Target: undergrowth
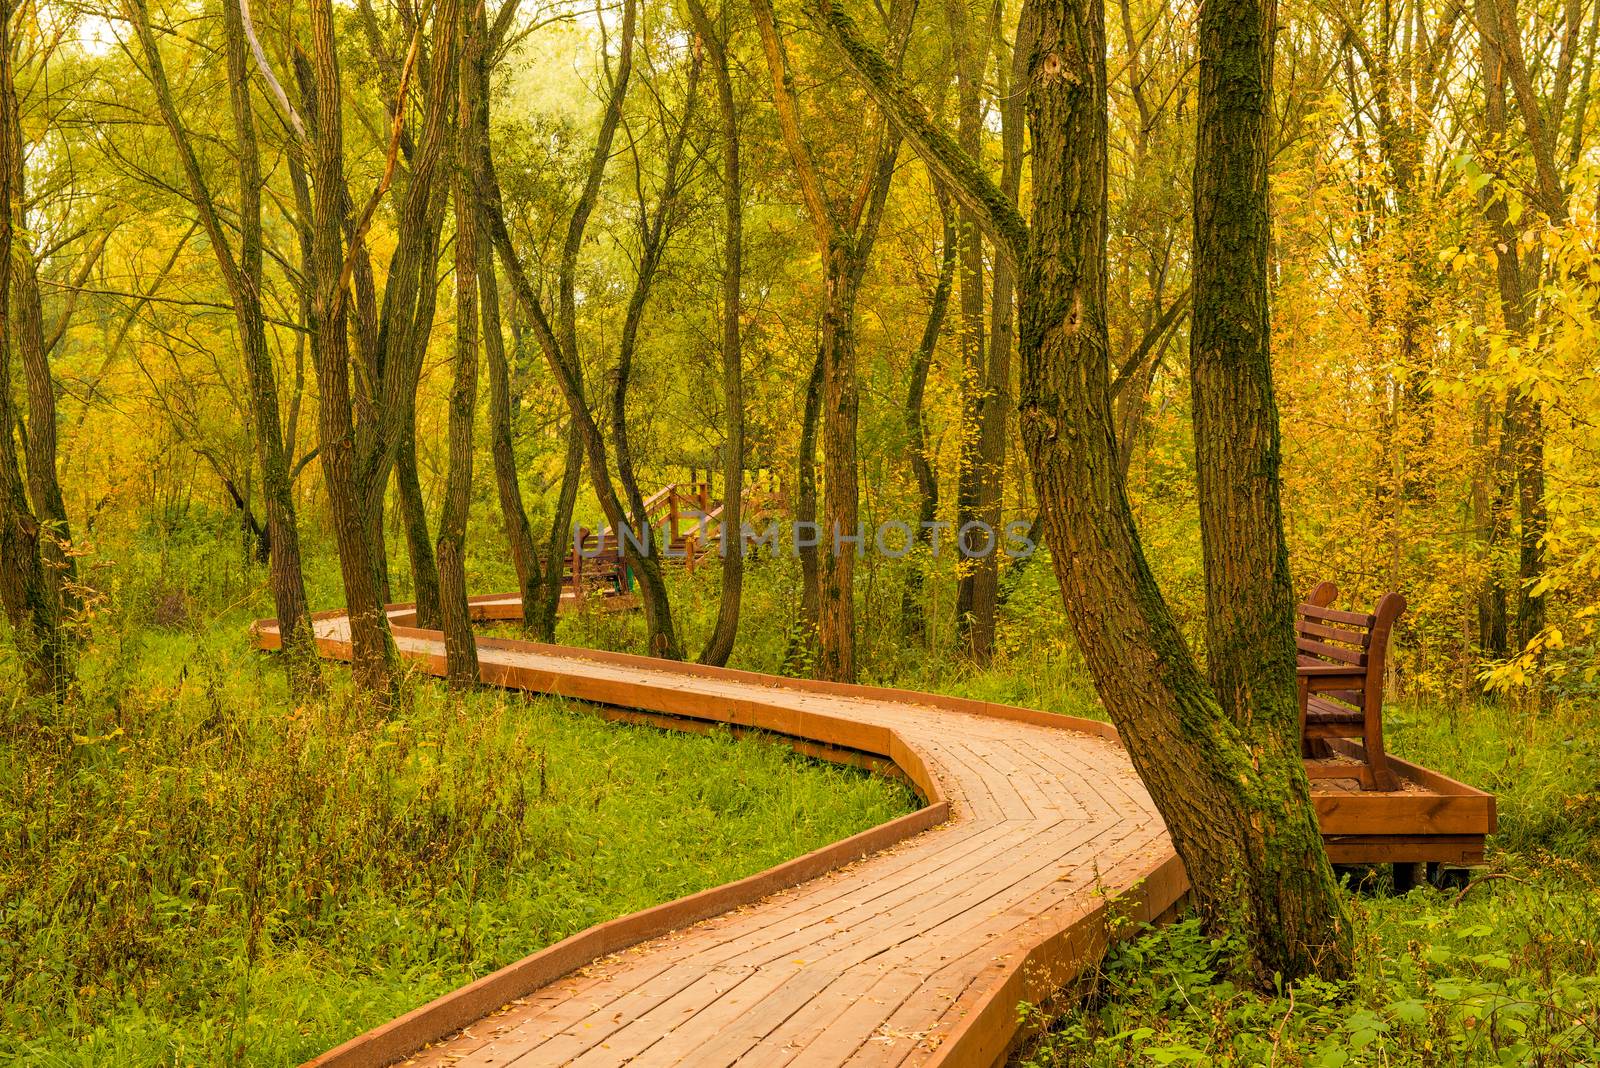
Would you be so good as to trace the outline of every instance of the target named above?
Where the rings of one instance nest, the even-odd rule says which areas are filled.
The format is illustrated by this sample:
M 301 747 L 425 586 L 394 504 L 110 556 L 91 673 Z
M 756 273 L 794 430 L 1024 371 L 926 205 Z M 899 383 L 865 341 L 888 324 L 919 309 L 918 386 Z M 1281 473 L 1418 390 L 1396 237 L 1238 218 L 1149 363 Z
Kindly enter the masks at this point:
M 275 663 L 247 647 L 245 623 L 264 609 L 258 588 L 197 579 L 209 562 L 197 553 L 140 558 L 120 568 L 87 635 L 77 692 L 61 708 L 41 709 L 10 688 L 0 704 L 0 1062 L 76 1065 L 295 1063 L 482 974 L 603 920 L 746 875 L 894 817 L 914 803 L 904 787 L 883 778 L 801 759 L 777 744 L 610 725 L 579 706 L 488 691 L 454 695 L 431 681 L 412 680 L 400 710 L 382 719 L 348 697 L 345 672 L 331 667 L 328 698 L 292 705 Z

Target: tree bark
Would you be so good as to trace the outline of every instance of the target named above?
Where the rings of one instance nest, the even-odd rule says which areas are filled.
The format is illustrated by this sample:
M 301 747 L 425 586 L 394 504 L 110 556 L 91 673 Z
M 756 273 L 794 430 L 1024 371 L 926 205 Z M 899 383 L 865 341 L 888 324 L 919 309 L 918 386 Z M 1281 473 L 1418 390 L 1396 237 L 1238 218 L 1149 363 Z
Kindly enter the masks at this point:
M 814 533 L 818 530 L 817 433 L 822 403 L 824 354 L 820 344 L 806 383 L 803 401 L 800 434 L 797 446 L 796 524 L 798 530 Z M 796 539 L 802 584 L 800 611 L 796 627 L 790 635 L 784 659 L 784 671 L 793 672 L 815 656 L 821 596 L 821 558 L 815 538 Z
M 1034 151 L 1031 225 L 1019 219 L 971 158 L 931 123 L 910 92 L 831 0 L 812 2 L 852 65 L 925 159 L 976 208 L 1002 253 L 1018 259 L 1022 367 L 1021 420 L 1057 578 L 1080 649 L 1134 765 L 1160 810 L 1193 885 L 1196 909 L 1212 933 L 1242 939 L 1246 969 L 1263 984 L 1313 973 L 1342 976 L 1350 963 L 1350 931 L 1322 846 L 1297 748 L 1289 747 L 1271 709 L 1241 719 L 1259 729 L 1250 734 L 1222 707 L 1188 650 L 1143 554 L 1117 459 L 1108 369 L 1105 314 L 1107 128 L 1104 17 L 1100 0 L 1035 0 L 1026 6 L 1028 111 Z M 1209 6 L 1202 14 L 1203 64 L 1227 62 L 1234 56 L 1216 36 L 1225 19 L 1250 12 Z
M 954 212 L 943 186 L 933 179 L 941 218 L 940 262 L 923 332 L 911 366 L 905 407 L 909 446 L 909 459 L 918 488 L 918 525 L 915 537 L 915 544 L 923 548 L 930 544 L 938 507 L 938 485 L 924 421 L 923 406 L 927 378 L 947 312 L 959 251 Z M 902 629 L 909 638 L 920 640 L 927 634 L 922 595 L 924 583 L 923 562 L 915 559 L 908 570 L 902 598 Z
M 371 535 L 361 497 L 351 406 L 348 319 L 344 285 L 344 188 L 340 73 L 331 0 L 309 0 L 312 67 L 318 103 L 310 154 L 314 195 L 311 227 L 315 286 L 313 305 L 313 354 L 320 395 L 318 410 L 320 454 L 340 561 L 352 653 L 352 669 L 359 688 L 383 703 L 392 696 L 396 663 L 387 615 L 379 598 L 379 577 L 374 565 Z M 454 0 L 443 0 L 440 10 L 454 13 Z
M 25 169 L 22 158 L 22 131 L 14 113 L 12 144 L 17 151 L 7 165 L 12 166 L 17 218 L 13 233 L 13 263 L 11 281 L 11 336 L 22 364 L 27 406 L 24 440 L 28 489 L 34 513 L 40 522 L 40 552 L 47 580 L 58 613 L 69 616 L 77 608 L 75 557 L 70 553 L 71 533 L 58 475 L 56 391 L 45 345 L 40 289 L 36 263 L 27 235 Z
M 461 6 L 455 34 L 460 48 L 457 128 L 460 132 L 455 193 L 455 248 L 456 328 L 454 370 L 448 417 L 449 465 L 437 546 L 440 597 L 448 683 L 455 688 L 471 688 L 480 681 L 477 648 L 469 613 L 464 556 L 470 506 L 473 458 L 473 425 L 476 411 L 478 346 L 478 205 L 473 178 L 477 158 L 487 147 L 478 143 L 483 31 L 474 8 Z
M 521 595 L 523 628 L 532 635 L 536 631 L 544 572 L 522 496 L 513 435 L 510 372 L 502 330 L 498 285 L 495 273 L 492 248 L 484 241 L 479 248 L 478 276 L 481 323 L 488 374 L 490 448 L 503 527 Z
M 699 0 L 687 0 L 696 31 L 709 53 L 716 87 L 723 145 L 722 185 L 724 225 L 724 248 L 722 316 L 722 342 L 723 400 L 727 421 L 723 463 L 724 487 L 720 526 L 721 533 L 722 583 L 716 624 L 700 656 L 700 663 L 723 667 L 733 652 L 739 624 L 743 578 L 744 550 L 742 504 L 744 476 L 744 428 L 741 329 L 742 307 L 742 200 L 739 119 L 729 68 L 724 32 L 714 27 Z
M 29 504 L 16 450 L 17 413 L 10 382 L 10 290 L 14 266 L 15 218 L 18 205 L 12 161 L 20 158 L 11 30 L 14 13 L 13 0 L 0 0 L 0 385 L 0 484 L 0 594 L 31 693 L 42 696 L 58 695 L 66 679 L 59 619 L 41 555 L 41 528 Z

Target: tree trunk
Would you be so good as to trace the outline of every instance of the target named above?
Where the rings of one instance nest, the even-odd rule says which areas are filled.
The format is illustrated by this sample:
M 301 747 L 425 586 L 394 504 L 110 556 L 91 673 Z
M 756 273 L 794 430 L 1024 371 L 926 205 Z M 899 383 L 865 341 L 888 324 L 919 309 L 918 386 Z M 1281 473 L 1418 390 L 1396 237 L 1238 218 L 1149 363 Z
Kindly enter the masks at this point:
M 850 273 L 850 256 L 839 247 L 827 261 L 826 296 L 822 335 L 823 368 L 821 406 L 824 462 L 823 529 L 821 538 L 825 552 L 820 573 L 817 635 L 820 678 L 853 683 L 856 677 L 854 579 L 858 542 L 858 530 L 859 494 L 857 455 L 858 391 L 854 324 L 857 287 Z
M 303 694 L 320 685 L 320 670 L 305 590 L 289 461 L 281 427 L 276 377 L 266 340 L 260 290 L 263 254 L 260 201 L 262 183 L 256 134 L 248 87 L 248 63 L 244 29 L 237 5 L 224 3 L 222 8 L 240 184 L 239 251 L 237 260 L 184 126 L 179 117 L 143 0 L 133 0 L 130 7 L 159 110 L 177 151 L 192 199 L 207 233 L 232 303 L 248 381 L 253 444 L 261 474 L 268 537 L 271 546 L 270 581 L 292 693 Z
M 40 523 L 40 553 L 51 594 L 59 613 L 70 614 L 77 608 L 75 557 L 70 553 L 71 533 L 57 470 L 57 421 L 56 392 L 44 342 L 40 287 L 36 263 L 26 235 L 31 232 L 26 217 L 25 168 L 21 165 L 21 126 L 14 114 L 12 144 L 18 148 L 17 158 L 10 161 L 16 190 L 16 225 L 13 232 L 13 263 L 11 281 L 12 338 L 22 364 L 27 400 L 27 416 L 24 439 L 28 488 L 33 511 Z
M 453 687 L 470 688 L 480 681 L 477 648 L 469 613 L 464 556 L 470 506 L 473 457 L 473 431 L 477 394 L 478 330 L 478 206 L 472 174 L 475 158 L 487 148 L 477 143 L 477 99 L 481 84 L 482 34 L 474 8 L 462 5 L 456 36 L 460 45 L 458 128 L 461 142 L 456 170 L 455 217 L 456 340 L 453 382 L 449 400 L 449 466 L 437 547 L 440 595 L 448 680 Z
M 492 249 L 482 242 L 477 267 L 483 340 L 488 369 L 490 447 L 503 526 L 522 601 L 523 628 L 531 634 L 537 631 L 543 575 L 541 563 L 522 496 L 513 436 L 510 373 L 502 330 L 498 286 L 495 275 Z
M 343 273 L 344 257 L 342 226 L 344 218 L 341 93 L 332 0 L 309 0 L 313 68 L 318 104 L 310 156 L 314 194 L 312 228 L 313 261 L 316 289 L 313 304 L 313 354 L 320 395 L 318 424 L 322 463 L 344 585 L 354 676 L 359 687 L 383 703 L 393 694 L 395 659 L 387 616 L 379 599 L 378 580 L 360 495 L 351 411 L 349 342 Z
M 815 534 L 818 530 L 818 496 L 816 463 L 818 426 L 822 402 L 824 359 L 820 346 L 805 389 L 798 450 L 795 517 L 798 530 Z M 793 672 L 807 659 L 815 654 L 820 610 L 821 566 L 819 550 L 814 538 L 797 539 L 797 553 L 802 577 L 801 607 L 797 628 L 791 633 L 784 661 L 784 671 Z
M 1021 424 L 1043 510 L 1052 561 L 1078 644 L 1128 754 L 1159 808 L 1192 883 L 1196 909 L 1211 932 L 1243 941 L 1246 968 L 1263 984 L 1313 973 L 1336 977 L 1348 971 L 1351 934 L 1322 846 L 1298 752 L 1268 709 L 1240 718 L 1258 729 L 1250 734 L 1222 707 L 1199 670 L 1144 558 L 1117 459 L 1107 362 L 1108 339 L 1105 319 L 1107 126 L 1104 17 L 1100 0 L 1052 0 L 1029 3 L 1028 111 L 1034 151 L 1031 225 L 1022 221 L 972 160 L 930 123 L 912 95 L 831 0 L 817 0 L 816 8 L 856 70 L 924 156 L 968 204 L 980 209 L 1002 253 L 1018 258 L 1022 367 Z M 1202 114 L 1214 122 L 1219 71 L 1267 70 L 1256 50 L 1267 40 L 1265 11 L 1209 1 L 1202 13 Z M 1243 20 L 1244 32 L 1230 41 L 1223 32 Z M 1255 106 L 1267 108 L 1264 85 Z
M 744 553 L 742 502 L 744 474 L 744 403 L 742 380 L 741 315 L 742 202 L 738 116 L 723 35 L 712 24 L 699 0 L 688 0 L 696 32 L 709 51 L 717 92 L 723 144 L 722 186 L 724 217 L 724 256 L 722 322 L 723 399 L 727 422 L 724 456 L 724 490 L 721 517 L 722 586 L 715 628 L 700 656 L 700 662 L 723 667 L 733 652 L 739 622 L 742 592 Z
M 541 586 L 538 613 L 533 625 L 535 638 L 542 641 L 554 641 L 557 616 L 563 590 L 563 573 L 567 554 L 574 549 L 573 518 L 586 457 L 583 435 L 574 419 L 569 424 L 563 474 L 554 515 L 546 544 L 544 578 Z
M 817 616 L 818 674 L 827 680 L 854 681 L 856 673 L 854 583 L 855 561 L 865 535 L 858 527 L 859 500 L 856 433 L 859 403 L 855 348 L 855 303 L 882 216 L 900 140 L 885 129 L 878 139 L 870 166 L 858 174 L 853 196 L 841 205 L 826 192 L 810 144 L 803 134 L 787 56 L 770 0 L 758 0 L 753 6 L 772 84 L 775 109 L 814 232 L 817 252 L 824 269 L 824 300 L 821 329 L 821 411 L 824 457 L 824 507 L 819 541 L 827 556 L 819 562 Z M 886 13 L 896 51 L 903 47 L 910 28 L 911 5 L 897 0 Z
M 991 477 L 985 469 L 985 429 L 992 406 L 985 349 L 985 303 L 983 240 L 976 210 L 963 206 L 958 213 L 958 244 L 960 248 L 958 346 L 962 360 L 962 400 L 958 450 L 957 493 L 955 522 L 959 555 L 955 612 L 957 636 L 974 662 L 986 665 L 992 654 L 994 631 L 995 552 L 980 554 L 985 542 L 978 524 L 984 521 L 985 481 Z M 946 10 L 954 56 L 958 94 L 957 125 L 959 147 L 973 158 L 980 158 L 982 145 L 981 74 L 986 64 L 988 41 L 972 41 L 966 0 L 946 0 Z
M 428 527 L 425 498 L 420 483 L 416 443 L 414 408 L 405 421 L 410 424 L 403 429 L 394 466 L 394 483 L 400 507 L 400 517 L 412 579 L 417 626 L 429 629 L 441 629 L 441 577 Z M 384 540 L 381 512 L 374 526 L 376 541 Z M 379 575 L 381 582 L 388 568 L 382 568 Z
M 11 29 L 14 13 L 12 0 L 0 0 L 0 386 L 0 472 L 0 594 L 31 692 L 37 695 L 56 695 L 64 682 L 59 620 L 41 555 L 40 525 L 30 509 L 16 450 L 17 413 L 13 396 L 9 345 L 4 341 L 10 330 L 10 288 L 14 265 L 14 223 L 17 201 L 12 161 L 20 157 L 21 147 L 16 140 L 17 124 Z
M 923 333 L 912 362 L 905 409 L 909 443 L 909 459 L 918 488 L 918 523 L 914 544 L 923 548 L 930 544 L 938 506 L 938 484 L 932 461 L 922 409 L 927 378 L 948 307 L 958 255 L 958 244 L 954 213 L 944 188 L 934 179 L 942 229 L 940 263 Z M 902 628 L 907 637 L 921 641 L 927 633 L 922 595 L 924 582 L 924 561 L 915 558 L 908 571 L 902 598 Z

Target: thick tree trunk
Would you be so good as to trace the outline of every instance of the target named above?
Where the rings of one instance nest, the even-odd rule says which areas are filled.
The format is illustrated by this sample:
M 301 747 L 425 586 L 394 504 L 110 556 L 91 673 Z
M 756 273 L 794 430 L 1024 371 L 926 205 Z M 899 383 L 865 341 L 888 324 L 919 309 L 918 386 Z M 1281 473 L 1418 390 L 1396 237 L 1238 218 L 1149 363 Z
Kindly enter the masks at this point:
M 1349 964 L 1350 932 L 1321 843 L 1299 757 L 1292 692 L 1232 690 L 1223 706 L 1201 677 L 1144 559 L 1117 463 L 1110 407 L 1104 311 L 1106 136 L 1103 12 L 1098 0 L 1040 4 L 1031 71 L 1030 113 L 1036 154 L 1033 225 L 1023 317 L 1024 386 L 1023 419 L 1056 570 L 1085 659 L 1138 770 L 1161 810 L 1195 887 L 1197 909 L 1213 931 L 1245 934 L 1256 975 L 1342 974 Z M 1265 130 L 1270 16 L 1254 3 L 1209 0 L 1201 15 L 1200 171 L 1207 166 L 1230 103 L 1261 110 L 1255 129 Z M 1261 505 L 1254 522 L 1234 531 L 1238 556 L 1263 558 L 1269 567 L 1253 580 L 1278 585 L 1273 565 L 1271 514 Z M 1292 649 L 1290 619 L 1278 614 L 1279 631 L 1260 635 L 1260 646 Z M 1208 388 L 1245 401 L 1244 383 L 1228 383 L 1226 369 Z M 1246 457 L 1235 477 L 1276 478 Z M 1217 672 L 1226 681 L 1238 669 L 1230 664 Z M 1234 656 L 1246 646 L 1224 646 Z
M 313 353 L 320 394 L 318 423 L 322 463 L 344 585 L 354 675 L 359 687 L 383 702 L 392 695 L 395 663 L 388 619 L 379 598 L 378 583 L 359 487 L 350 394 L 350 358 L 344 280 L 343 221 L 344 217 L 341 92 L 335 28 L 331 0 L 309 0 L 313 71 L 317 90 L 316 130 L 311 142 L 311 176 L 314 187 L 312 242 L 316 290 L 313 302 Z
M 738 117 L 724 37 L 708 18 L 700 0 L 688 0 L 696 31 L 708 50 L 716 86 L 723 145 L 722 185 L 724 224 L 724 257 L 722 315 L 722 340 L 723 400 L 727 422 L 723 461 L 724 487 L 721 520 L 722 587 L 715 626 L 700 657 L 700 663 L 725 666 L 734 648 L 739 623 L 743 580 L 744 551 L 742 503 L 744 474 L 744 428 L 741 329 L 742 305 L 742 200 Z
M 11 387 L 10 347 L 5 340 L 10 328 L 10 292 L 14 261 L 14 223 L 17 201 L 12 160 L 20 157 L 17 129 L 11 29 L 14 12 L 12 0 L 0 0 L 0 385 L 0 482 L 0 595 L 31 693 L 42 695 L 57 694 L 64 680 L 59 619 L 41 555 L 41 528 L 30 507 L 16 449 L 17 414 Z
M 476 412 L 478 345 L 478 205 L 472 175 L 473 159 L 487 147 L 477 143 L 477 99 L 482 80 L 480 72 L 482 39 L 474 9 L 463 5 L 458 23 L 458 40 L 460 44 L 458 130 L 462 131 L 461 160 L 456 167 L 455 220 L 456 340 L 453 382 L 449 400 L 449 466 L 437 547 L 442 621 L 449 683 L 455 687 L 473 687 L 480 681 L 477 648 L 468 608 L 464 555 L 471 498 L 474 417 Z
M 1297 698 L 1293 592 L 1279 496 L 1281 446 L 1271 364 L 1267 275 L 1270 234 L 1267 193 L 1274 0 L 1207 0 L 1200 23 L 1200 88 L 1194 187 L 1193 295 L 1190 361 L 1197 482 L 1206 591 L 1208 664 L 1211 683 L 1221 705 L 1247 733 L 1275 732 L 1286 746 L 1297 745 Z M 1258 730 L 1251 716 L 1268 717 Z
M 1274 721 L 1276 705 L 1238 719 L 1223 709 L 1193 660 L 1143 555 L 1117 459 L 1107 362 L 1108 339 L 1105 319 L 1107 127 L 1104 18 L 1100 0 L 1049 0 L 1025 6 L 1029 122 L 1034 150 L 1032 224 L 1024 223 L 968 156 L 930 123 L 912 95 L 831 0 L 818 0 L 817 9 L 853 66 L 921 152 L 968 204 L 983 210 L 991 237 L 1020 262 L 1021 427 L 1043 510 L 1051 557 L 1078 645 L 1130 757 L 1156 803 L 1190 876 L 1197 910 L 1212 932 L 1244 941 L 1248 968 L 1263 984 L 1313 973 L 1337 977 L 1349 969 L 1350 932 L 1321 841 L 1293 734 Z M 1266 24 L 1265 11 L 1209 2 L 1202 14 L 1202 78 L 1213 90 L 1201 112 L 1215 122 L 1217 73 L 1247 67 Z M 1222 35 L 1242 19 L 1253 26 L 1240 42 Z M 1267 107 L 1264 84 L 1256 106 Z

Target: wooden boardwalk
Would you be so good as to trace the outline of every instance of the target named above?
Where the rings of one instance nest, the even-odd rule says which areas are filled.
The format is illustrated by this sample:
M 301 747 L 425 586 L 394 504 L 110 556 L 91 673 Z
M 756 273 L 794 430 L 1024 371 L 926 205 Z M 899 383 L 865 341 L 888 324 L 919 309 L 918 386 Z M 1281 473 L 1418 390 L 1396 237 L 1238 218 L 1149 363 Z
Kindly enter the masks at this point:
M 897 769 L 927 802 L 918 812 L 749 879 L 593 928 L 338 1047 L 315 1064 L 382 1065 L 406 1057 L 418 1065 L 757 1065 L 992 1065 L 1016 1036 L 1018 1002 L 1045 997 L 1099 957 L 1113 928 L 1107 913 L 1147 920 L 1170 910 L 1188 886 L 1163 825 L 1109 726 L 1095 722 L 934 695 L 800 681 L 526 642 L 481 638 L 479 654 L 485 683 L 597 702 L 615 717 L 698 730 L 716 724 L 775 732 L 808 753 Z M 439 674 L 444 668 L 440 635 L 404 626 L 415 619 L 399 606 L 391 614 L 401 655 Z M 343 616 L 331 613 L 317 620 L 319 647 L 329 657 L 348 657 Z M 515 616 L 515 597 L 476 598 L 480 618 Z M 261 645 L 276 645 L 275 626 L 257 625 Z

